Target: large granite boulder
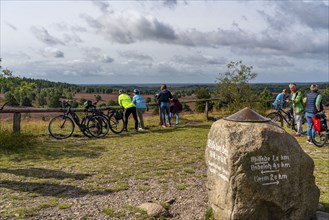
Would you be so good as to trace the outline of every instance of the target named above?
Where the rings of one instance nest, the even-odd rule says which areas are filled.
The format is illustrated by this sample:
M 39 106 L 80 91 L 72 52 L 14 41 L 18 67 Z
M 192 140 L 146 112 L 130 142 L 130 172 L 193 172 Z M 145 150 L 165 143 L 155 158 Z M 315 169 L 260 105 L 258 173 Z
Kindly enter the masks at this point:
M 302 149 L 294 138 L 283 130 L 270 122 L 259 122 L 247 119 L 243 122 L 222 119 L 213 124 L 208 135 L 208 140 L 206 150 L 206 161 L 208 168 L 208 180 L 207 184 L 209 200 L 209 205 L 212 207 L 215 219 L 228 220 L 307 220 L 314 218 L 317 208 L 319 200 L 319 190 L 315 184 L 315 179 L 313 175 L 314 165 L 313 161 Z M 243 109 L 253 116 L 253 111 L 249 109 Z

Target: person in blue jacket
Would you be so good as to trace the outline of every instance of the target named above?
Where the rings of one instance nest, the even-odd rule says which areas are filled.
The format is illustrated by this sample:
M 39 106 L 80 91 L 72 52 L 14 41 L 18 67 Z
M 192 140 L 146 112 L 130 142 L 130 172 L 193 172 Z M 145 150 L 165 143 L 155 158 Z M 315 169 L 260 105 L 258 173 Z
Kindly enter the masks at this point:
M 287 89 L 283 89 L 282 92 L 283 93 L 279 93 L 276 98 L 273 104 L 272 105 L 276 108 L 274 109 L 283 108 L 286 106 L 284 104 L 289 101 L 286 98 L 287 93 Z
M 145 101 L 143 97 L 138 89 L 134 89 L 134 93 L 133 100 L 132 100 L 136 107 L 136 109 L 138 120 L 138 124 L 139 130 L 144 130 L 145 128 L 143 118 L 143 114 L 145 111 L 147 107 Z

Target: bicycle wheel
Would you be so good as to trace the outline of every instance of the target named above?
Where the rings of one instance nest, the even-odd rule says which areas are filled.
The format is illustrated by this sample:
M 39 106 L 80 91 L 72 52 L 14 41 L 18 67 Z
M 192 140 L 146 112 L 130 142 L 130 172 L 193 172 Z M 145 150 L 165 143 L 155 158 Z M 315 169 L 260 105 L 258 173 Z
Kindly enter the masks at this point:
M 283 119 L 281 115 L 280 116 L 277 112 L 273 112 L 267 115 L 266 116 L 266 117 L 271 119 L 271 121 L 278 125 L 278 126 L 283 127 Z
M 89 115 L 84 117 L 83 118 L 81 122 L 80 130 L 86 137 L 90 138 L 94 137 L 89 133 L 89 130 L 87 128 L 87 121 L 89 121 L 88 117 L 89 118 L 93 116 Z
M 322 131 L 322 132 L 315 131 L 315 135 L 314 138 L 311 134 L 311 139 L 314 144 L 318 147 L 320 147 L 324 146 L 324 145 L 328 140 L 328 136 L 326 131 Z M 312 132 L 313 126 L 313 125 L 312 123 L 311 130 Z
M 111 114 L 109 118 L 109 122 L 110 128 L 113 133 L 117 134 L 121 133 L 124 129 L 124 122 L 123 118 L 119 119 L 119 120 L 115 118 L 115 115 L 113 114 Z
M 108 132 L 110 128 L 109 124 L 105 117 L 101 116 L 91 116 L 93 117 L 89 117 L 87 121 L 87 126 L 86 128 L 90 134 L 94 137 L 104 137 Z
M 73 134 L 74 128 L 75 127 L 74 123 L 70 117 L 64 115 L 60 115 L 55 117 L 50 121 L 50 122 L 48 126 L 48 130 L 51 136 L 57 139 L 65 139 L 69 137 Z

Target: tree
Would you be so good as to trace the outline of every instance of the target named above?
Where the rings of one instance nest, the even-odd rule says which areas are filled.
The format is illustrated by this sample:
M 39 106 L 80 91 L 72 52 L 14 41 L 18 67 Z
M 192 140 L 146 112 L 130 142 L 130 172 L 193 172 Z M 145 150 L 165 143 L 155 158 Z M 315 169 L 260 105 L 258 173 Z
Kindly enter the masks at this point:
M 329 85 L 327 85 L 326 88 L 322 93 L 322 102 L 324 106 L 329 106 Z
M 211 97 L 211 95 L 208 88 L 206 87 L 199 87 L 201 88 L 197 88 L 195 92 L 196 94 L 196 98 L 199 99 L 210 99 Z M 205 111 L 205 107 L 206 103 L 204 102 L 198 102 L 200 101 L 196 102 L 195 110 L 198 112 L 203 112 Z M 208 110 L 211 110 L 213 106 L 213 102 L 208 102 Z
M 60 100 L 62 93 L 59 89 L 49 89 L 48 96 L 48 107 L 53 108 L 58 108 L 62 107 L 62 104 Z
M 233 111 L 241 109 L 241 108 L 249 105 L 254 98 L 249 82 L 249 81 L 253 79 L 258 75 L 252 71 L 253 67 L 244 65 L 242 61 L 234 62 L 231 61 L 227 66 L 227 72 L 221 73 L 219 78 L 217 78 L 218 82 L 216 86 L 215 92 L 215 96 L 221 99 L 222 106 L 226 106 L 229 110 Z
M 265 89 L 260 93 L 259 98 L 261 102 L 260 103 L 259 102 L 257 106 L 259 110 L 265 113 L 266 110 L 271 107 L 272 103 L 272 102 L 269 101 L 273 99 L 273 98 L 270 92 L 267 88 L 263 88 Z
M 23 81 L 19 87 L 15 89 L 16 91 L 16 100 L 18 100 L 20 106 L 32 106 L 32 94 L 36 86 L 36 84 L 35 83 L 31 83 L 25 82 Z

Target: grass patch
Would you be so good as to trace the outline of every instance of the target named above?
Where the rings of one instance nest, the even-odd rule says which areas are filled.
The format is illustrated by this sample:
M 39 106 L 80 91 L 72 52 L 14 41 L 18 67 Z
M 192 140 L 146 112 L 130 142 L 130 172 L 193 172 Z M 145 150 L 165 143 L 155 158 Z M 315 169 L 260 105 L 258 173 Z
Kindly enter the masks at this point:
M 60 209 L 67 209 L 71 207 L 73 205 L 71 204 L 65 203 L 61 203 L 56 206 Z

